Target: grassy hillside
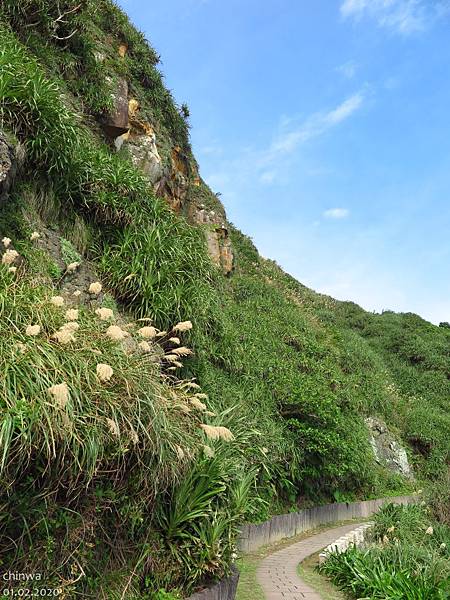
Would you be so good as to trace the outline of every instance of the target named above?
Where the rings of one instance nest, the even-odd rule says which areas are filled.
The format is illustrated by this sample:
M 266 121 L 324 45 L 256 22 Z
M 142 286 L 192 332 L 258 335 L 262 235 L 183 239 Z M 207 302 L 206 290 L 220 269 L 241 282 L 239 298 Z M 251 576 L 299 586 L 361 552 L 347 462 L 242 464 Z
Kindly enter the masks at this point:
M 234 557 L 236 532 L 242 520 L 258 520 L 299 505 L 404 492 L 416 485 L 375 462 L 364 418 L 380 416 L 406 448 L 419 482 L 442 477 L 449 465 L 450 328 L 433 326 L 414 315 L 368 314 L 355 305 L 316 294 L 285 274 L 275 263 L 262 259 L 251 241 L 228 223 L 235 268 L 227 278 L 211 261 L 204 238 L 217 228 L 215 222 L 195 223 L 191 214 L 204 206 L 222 220 L 225 211 L 214 194 L 201 180 L 189 144 L 187 108 L 176 106 L 157 68 L 158 56 L 111 1 L 4 0 L 0 9 L 0 125 L 15 150 L 20 169 L 6 200 L 0 205 L 0 236 L 12 239 L 0 248 L 5 258 L 0 266 L 0 314 L 2 381 L 0 404 L 0 536 L 0 565 L 15 572 L 45 572 L 47 587 L 60 587 L 65 598 L 167 598 L 160 589 L 187 592 L 226 573 Z M 155 187 L 134 164 L 127 143 L 118 151 L 102 127 L 112 109 L 119 79 L 127 82 L 129 98 L 139 105 L 139 121 L 155 132 L 164 185 Z M 110 309 L 121 332 L 112 339 L 98 309 Z M 177 214 L 170 209 L 181 170 L 184 196 Z M 87 292 L 98 277 L 107 291 L 104 297 Z M 110 366 L 114 374 L 103 380 L 97 364 Z M 40 326 L 37 335 L 26 334 L 28 325 Z M 71 322 L 64 311 L 73 309 L 80 312 Z M 64 298 L 64 308 L 50 299 L 55 296 Z M 12 247 L 19 253 L 10 263 Z M 29 240 L 34 229 L 41 237 Z

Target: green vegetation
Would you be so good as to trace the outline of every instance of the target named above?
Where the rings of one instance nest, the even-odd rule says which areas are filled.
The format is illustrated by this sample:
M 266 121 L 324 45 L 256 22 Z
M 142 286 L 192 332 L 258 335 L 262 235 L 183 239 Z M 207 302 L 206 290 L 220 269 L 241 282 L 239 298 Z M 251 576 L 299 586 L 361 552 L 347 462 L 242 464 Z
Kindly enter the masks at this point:
M 0 115 L 2 127 L 23 155 L 23 167 L 0 211 L 0 237 L 9 236 L 22 257 L 15 274 L 0 264 L 0 362 L 1 366 L 0 427 L 1 506 L 0 535 L 10 541 L 1 548 L 0 563 L 16 571 L 44 571 L 50 585 L 63 586 L 66 597 L 171 598 L 226 575 L 234 558 L 236 533 L 242 520 L 257 521 L 304 505 L 408 492 L 415 485 L 375 463 L 364 422 L 366 416 L 382 417 L 406 447 L 419 479 L 435 480 L 431 503 L 443 523 L 448 521 L 448 483 L 445 478 L 449 457 L 450 327 L 436 327 L 413 315 L 369 315 L 357 306 L 315 294 L 281 271 L 275 263 L 262 259 L 251 241 L 230 225 L 235 270 L 225 279 L 210 262 L 202 228 L 191 225 L 185 217 L 193 206 L 215 211 L 219 222 L 226 214 L 217 196 L 199 179 L 189 142 L 186 105 L 177 108 L 156 67 L 159 57 L 111 0 L 24 0 L 5 0 L 0 7 Z M 186 198 L 180 216 L 174 213 L 132 162 L 127 149 L 117 153 L 99 125 L 113 107 L 112 94 L 121 78 L 126 80 L 130 97 L 139 103 L 139 118 L 155 131 L 162 163 L 173 176 L 173 152 L 183 157 Z M 75 339 L 63 346 L 51 336 L 64 324 L 64 310 L 49 303 L 66 276 L 42 246 L 30 244 L 31 224 L 50 225 L 58 240 L 65 265 L 84 260 L 98 272 L 106 289 L 103 307 L 112 309 L 122 325 L 129 321 L 131 335 L 125 345 L 104 336 L 107 326 L 93 311 L 95 300 L 81 307 Z M 148 354 L 138 348 L 137 318 L 164 331 Z M 101 384 L 95 372 L 99 354 L 115 373 L 111 382 Z M 71 397 L 59 407 L 47 390 L 66 381 Z M 194 350 L 182 366 L 174 352 L 178 335 Z M 193 331 L 171 332 L 174 322 L 193 321 Z M 40 325 L 39 336 L 25 336 L 29 324 Z M 195 377 L 207 398 L 191 384 Z
M 56 72 L 64 85 L 80 102 L 83 112 L 101 115 L 112 107 L 111 92 L 118 77 L 127 78 L 131 94 L 140 100 L 142 117 L 156 125 L 159 132 L 186 150 L 190 148 L 186 119 L 183 115 L 183 107 L 177 107 L 170 92 L 164 85 L 162 76 L 156 67 L 160 58 L 146 41 L 144 35 L 130 24 L 125 14 L 110 0 L 87 0 L 81 3 L 65 0 L 56 3 L 52 0 L 4 0 L 1 9 L 3 18 L 13 29 L 24 43 L 53 76 Z M 127 49 L 125 58 L 118 55 L 118 46 L 123 43 Z
M 63 260 L 66 265 L 76 262 L 81 263 L 82 259 L 81 255 L 77 252 L 72 243 L 64 238 L 60 238 L 61 252 Z
M 259 559 L 253 555 L 249 556 L 245 556 L 238 560 L 237 564 L 240 574 L 236 596 L 236 600 L 265 600 L 263 591 L 257 580 L 256 575 Z
M 366 313 L 359 307 L 350 303 L 340 303 L 337 307 L 335 320 L 341 326 L 349 327 L 359 334 L 378 355 L 382 357 L 395 386 L 393 393 L 394 400 L 386 410 L 389 420 L 397 425 L 403 432 L 404 437 L 414 450 L 416 463 L 428 476 L 437 477 L 450 457 L 450 416 L 448 412 L 450 393 L 450 330 L 432 325 L 414 314 L 396 314 L 388 311 L 380 315 L 371 315 Z
M 352 547 L 344 553 L 333 553 L 325 563 L 320 567 L 320 571 L 330 577 L 332 581 L 353 598 L 368 597 L 383 600 L 387 598 L 402 600 L 443 600 L 449 597 L 450 587 L 450 528 L 435 521 L 428 507 L 421 505 L 398 506 L 388 503 L 375 517 L 375 525 L 372 535 L 374 545 L 365 550 Z
M 238 400 L 241 410 L 247 409 L 257 420 L 264 432 L 264 444 L 272 459 L 268 470 L 260 473 L 262 496 L 271 510 L 281 501 L 280 511 L 295 502 L 299 495 L 306 499 L 327 501 L 331 498 L 350 501 L 362 494 L 366 496 L 401 493 L 408 490 L 408 485 L 399 478 L 382 471 L 374 462 L 363 420 L 364 415 L 379 414 L 388 417 L 393 403 L 393 394 L 384 363 L 363 339 L 351 331 L 327 324 L 317 317 L 317 311 L 308 305 L 314 294 L 284 274 L 274 263 L 260 259 L 252 242 L 233 229 L 232 237 L 236 265 L 233 277 L 222 285 L 222 334 L 202 340 L 202 353 L 192 365 L 203 384 L 219 407 L 231 406 Z M 263 510 L 254 518 L 267 518 L 268 514 Z
M 173 382 L 169 385 L 153 353 L 125 352 L 122 344 L 107 336 L 108 322 L 102 321 L 92 310 L 56 306 L 52 298 L 56 291 L 29 275 L 24 263 L 12 274 L 7 265 L 0 265 L 1 401 L 1 457 L 0 466 L 2 518 L 0 526 L 2 539 L 10 542 L 2 544 L 2 563 L 32 568 L 37 565 L 51 575 L 48 585 L 76 579 L 74 573 L 84 572 L 92 579 L 105 566 L 101 561 L 120 561 L 108 548 L 109 535 L 119 531 L 124 547 L 141 549 L 149 533 L 142 525 L 157 493 L 178 481 L 195 454 L 199 443 L 195 413 L 187 414 L 182 410 L 190 395 L 189 390 Z M 102 381 L 98 372 L 98 363 L 110 365 L 114 374 L 111 380 Z M 28 256 L 40 262 L 40 252 L 28 247 Z

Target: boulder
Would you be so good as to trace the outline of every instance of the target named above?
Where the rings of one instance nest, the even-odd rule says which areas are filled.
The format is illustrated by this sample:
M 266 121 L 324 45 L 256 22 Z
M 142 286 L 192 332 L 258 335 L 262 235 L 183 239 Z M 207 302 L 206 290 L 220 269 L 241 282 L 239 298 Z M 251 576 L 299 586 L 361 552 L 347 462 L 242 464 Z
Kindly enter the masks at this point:
M 406 451 L 396 439 L 382 420 L 374 417 L 370 417 L 365 420 L 369 433 L 369 439 L 376 461 L 381 465 L 400 475 L 411 478 L 413 477 L 413 473 L 409 463 Z
M 101 124 L 107 136 L 112 140 L 113 140 L 129 131 L 128 104 L 128 86 L 127 82 L 124 78 L 120 78 L 116 82 L 112 93 L 113 107 L 111 111 L 102 117 Z

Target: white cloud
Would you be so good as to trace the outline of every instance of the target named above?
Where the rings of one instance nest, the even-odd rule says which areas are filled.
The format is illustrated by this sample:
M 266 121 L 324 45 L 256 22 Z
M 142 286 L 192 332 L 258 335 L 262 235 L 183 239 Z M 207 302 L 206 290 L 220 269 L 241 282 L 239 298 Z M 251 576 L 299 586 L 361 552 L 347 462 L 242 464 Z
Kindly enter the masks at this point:
M 343 121 L 353 114 L 357 110 L 361 107 L 363 101 L 363 97 L 361 93 L 359 93 L 352 96 L 339 105 L 337 108 L 331 111 L 325 116 L 324 123 L 331 126 L 332 125 L 337 124 Z
M 448 0 L 440 0 L 433 2 L 430 0 L 344 0 L 340 7 L 341 15 L 345 18 L 351 18 L 358 20 L 367 17 L 375 20 L 378 26 L 390 29 L 404 35 L 407 35 L 424 30 L 437 19 L 449 15 L 449 5 Z
M 268 155 L 271 159 L 278 154 L 284 154 L 291 153 L 296 150 L 299 145 L 311 139 L 319 136 L 325 133 L 330 129 L 348 118 L 362 106 L 364 99 L 364 95 L 361 90 L 345 100 L 335 108 L 327 112 L 319 112 L 312 115 L 300 124 L 284 131 L 275 139 L 270 148 Z
M 352 60 L 341 65 L 336 68 L 336 71 L 342 75 L 347 79 L 351 79 L 355 76 L 358 66 L 356 62 Z
M 261 183 L 268 184 L 270 184 L 275 180 L 276 176 L 276 172 L 274 171 L 265 171 L 261 174 L 260 179 Z
M 344 208 L 330 208 L 332 209 L 325 210 L 323 213 L 323 217 L 327 218 L 328 219 L 342 219 L 346 218 L 350 214 L 348 209 Z
M 212 145 L 207 145 L 200 147 L 197 151 L 197 152 L 200 156 L 202 155 L 207 156 L 214 155 L 218 155 L 222 154 L 223 150 L 221 146 L 214 144 L 210 144 Z

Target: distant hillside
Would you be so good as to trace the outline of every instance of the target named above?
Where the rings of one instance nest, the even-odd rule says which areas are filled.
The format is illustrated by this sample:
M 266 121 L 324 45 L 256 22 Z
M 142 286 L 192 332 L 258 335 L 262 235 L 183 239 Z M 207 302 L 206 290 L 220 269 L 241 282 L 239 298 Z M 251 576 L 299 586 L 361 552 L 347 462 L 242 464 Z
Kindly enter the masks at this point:
M 62 587 L 60 598 L 171 598 L 158 590 L 186 593 L 226 573 L 235 556 L 235 535 L 242 520 L 261 520 L 298 506 L 407 492 L 444 476 L 450 462 L 450 327 L 437 327 L 412 314 L 369 314 L 357 306 L 314 293 L 283 272 L 274 262 L 261 258 L 252 242 L 229 222 L 217 195 L 203 182 L 189 143 L 189 107 L 176 105 L 158 69 L 159 57 L 111 0 L 4 0 L 0 8 L 0 233 L 2 257 L 0 268 L 0 360 L 3 375 L 0 400 L 1 563 L 4 570 L 45 573 L 47 587 Z M 412 465 L 413 477 L 397 462 L 398 455 Z

